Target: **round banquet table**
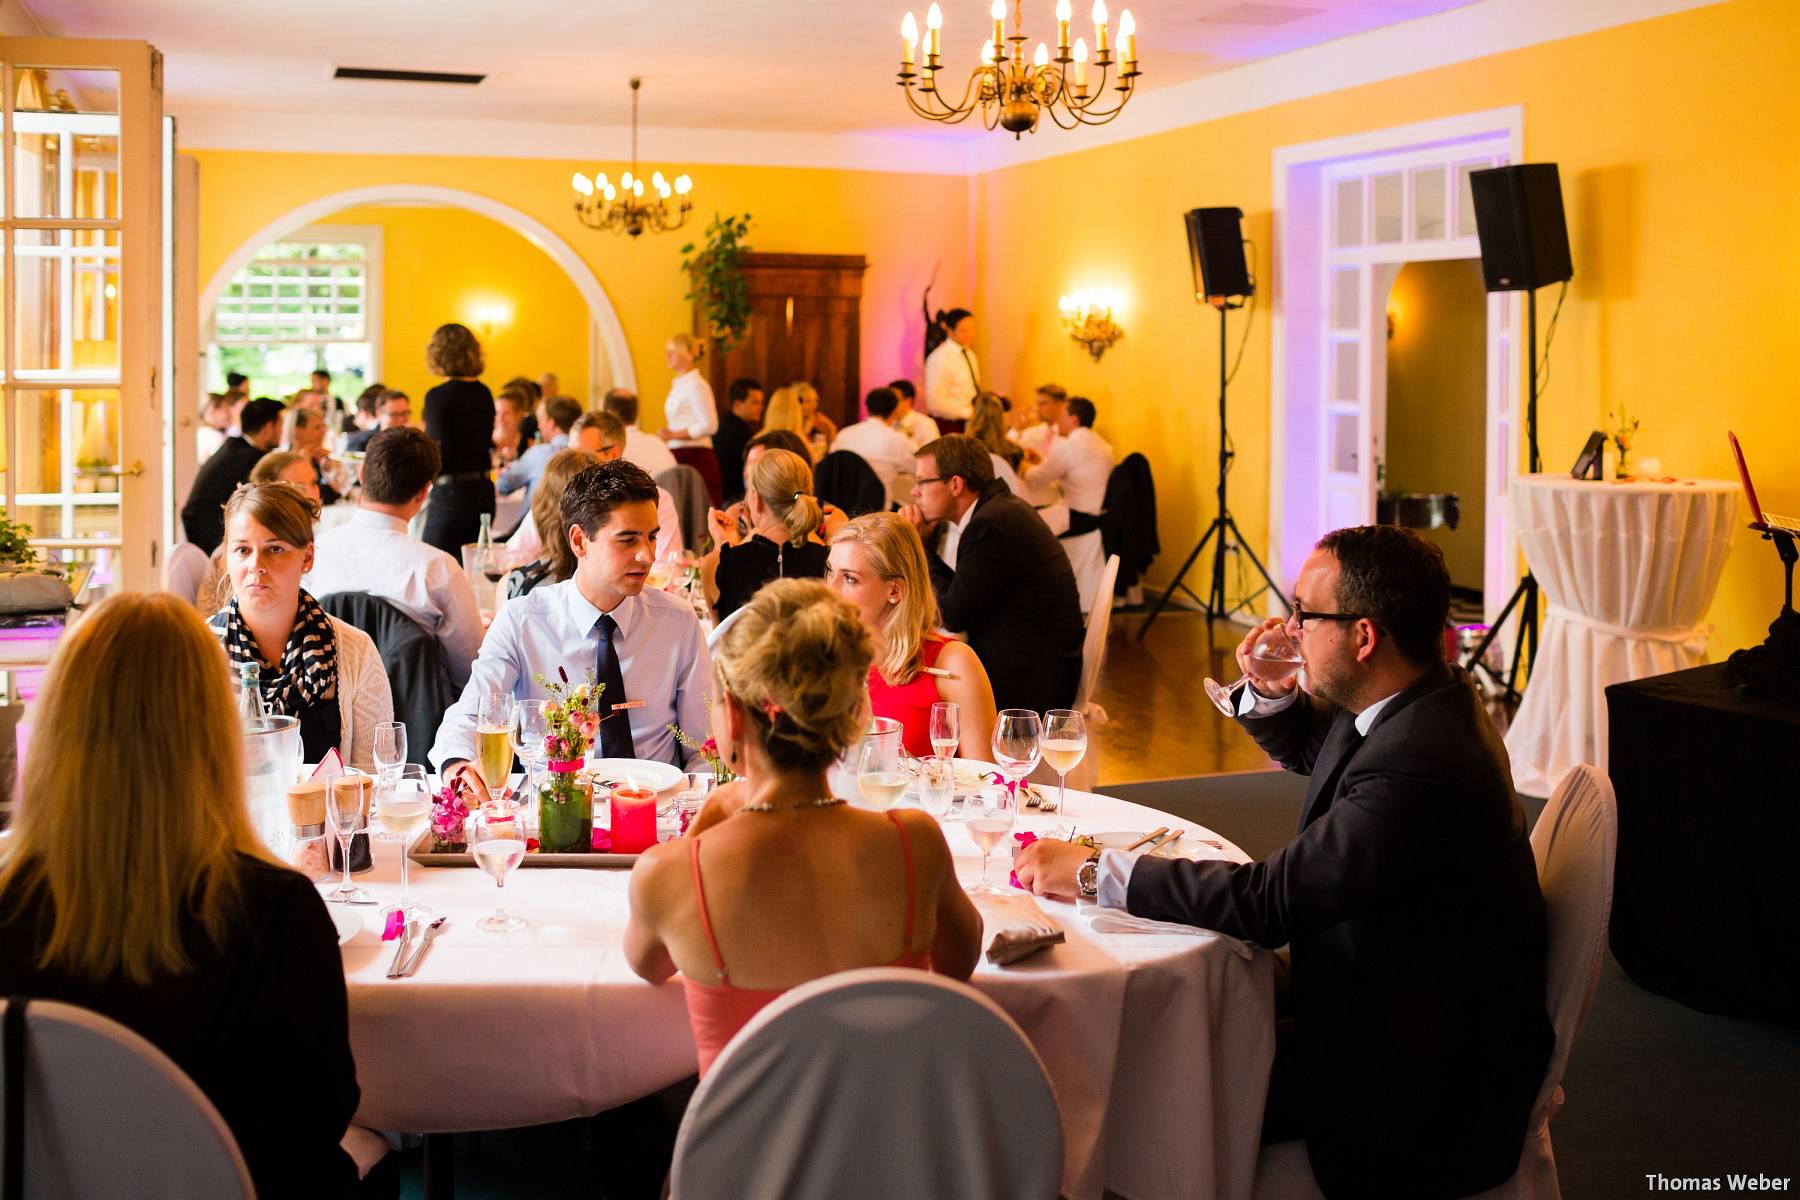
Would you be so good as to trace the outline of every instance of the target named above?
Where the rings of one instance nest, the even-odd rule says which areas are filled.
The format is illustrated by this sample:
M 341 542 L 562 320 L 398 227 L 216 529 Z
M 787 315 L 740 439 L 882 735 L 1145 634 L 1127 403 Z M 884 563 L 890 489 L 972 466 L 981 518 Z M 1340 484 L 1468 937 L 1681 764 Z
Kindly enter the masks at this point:
M 1734 535 L 1739 485 L 1723 481 L 1601 482 L 1542 474 L 1514 478 L 1510 491 L 1512 512 L 1522 549 L 1547 601 L 1541 644 L 1521 706 L 1505 738 L 1519 792 L 1546 797 L 1569 770 L 1583 762 L 1607 769 L 1606 687 L 1704 664 L 1710 628 L 1702 623 L 1716 589 Z
M 449 919 L 415 977 L 385 979 L 393 946 L 379 941 L 380 908 L 355 908 L 365 927 L 344 946 L 351 1034 L 362 1095 L 357 1123 L 388 1131 L 451 1132 L 515 1127 L 578 1118 L 642 1096 L 694 1074 L 696 1057 L 679 980 L 653 987 L 631 974 L 622 954 L 628 871 L 520 868 L 506 881 L 506 909 L 530 920 L 529 928 L 505 936 L 477 930 L 474 921 L 494 909 L 498 888 L 475 868 L 423 868 L 411 865 L 411 894 Z M 1065 1142 L 1063 1194 L 1073 1200 L 1099 1200 L 1105 1188 L 1126 1197 L 1249 1198 L 1274 1042 L 1272 957 L 1207 932 L 1094 932 L 1091 905 L 1038 901 L 1066 929 L 1066 942 L 1005 968 L 981 962 L 971 982 L 1017 1020 L 1043 1060 L 1058 1097 Z M 1122 800 L 1071 791 L 1065 814 L 1021 810 L 1014 831 L 1144 832 L 1184 821 Z M 398 895 L 398 843 L 376 841 L 375 868 L 357 879 L 387 904 Z M 959 820 L 944 825 L 964 885 L 977 881 L 981 857 Z M 1200 827 L 1188 825 L 1185 843 L 1207 855 L 1247 862 L 1241 850 Z M 995 851 L 994 878 L 1004 878 L 1003 851 Z

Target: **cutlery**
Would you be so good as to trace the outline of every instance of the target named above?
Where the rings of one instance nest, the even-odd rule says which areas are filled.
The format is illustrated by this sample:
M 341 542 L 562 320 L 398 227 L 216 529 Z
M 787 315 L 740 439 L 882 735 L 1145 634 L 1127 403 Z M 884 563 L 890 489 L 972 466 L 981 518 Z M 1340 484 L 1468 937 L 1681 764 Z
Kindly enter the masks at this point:
M 410 977 L 415 974 L 423 959 L 429 950 L 435 938 L 447 921 L 447 917 L 439 916 L 431 922 L 424 932 L 420 945 L 402 970 L 402 977 Z
M 420 928 L 418 920 L 413 920 L 407 924 L 400 937 L 394 955 L 387 972 L 387 978 L 392 979 L 401 977 L 400 968 L 407 951 L 419 934 Z
M 1144 835 L 1125 848 L 1126 852 L 1133 851 L 1153 840 L 1160 837 L 1168 832 L 1168 827 L 1164 826 Z
M 326 899 L 328 903 L 337 903 L 352 906 L 375 906 L 381 903 L 375 898 L 363 899 L 342 899 L 327 896 Z
M 1180 828 L 1159 838 L 1147 848 L 1152 851 L 1167 848 L 1180 839 L 1185 832 L 1185 828 Z

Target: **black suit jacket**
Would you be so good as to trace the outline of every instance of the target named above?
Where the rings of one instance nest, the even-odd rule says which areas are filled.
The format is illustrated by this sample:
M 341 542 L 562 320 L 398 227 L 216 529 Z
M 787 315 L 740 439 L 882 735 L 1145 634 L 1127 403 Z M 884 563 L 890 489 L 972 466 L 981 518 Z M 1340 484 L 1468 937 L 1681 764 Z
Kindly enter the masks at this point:
M 1077 688 L 1084 628 L 1080 613 L 1077 584 L 1065 551 L 1032 507 L 1009 491 L 1004 481 L 993 480 L 983 490 L 958 545 L 956 570 L 952 571 L 935 552 L 929 556 L 932 579 L 946 628 L 964 632 L 990 678 L 998 708 L 1017 707 L 1040 711 L 1071 706 Z
M 719 417 L 719 427 L 712 437 L 713 448 L 722 479 L 723 498 L 728 503 L 743 499 L 745 493 L 744 462 L 748 441 L 756 434 L 749 424 L 732 412 L 728 411 Z
M 187 540 L 210 555 L 223 540 L 223 506 L 237 488 L 247 480 L 253 468 L 266 452 L 250 444 L 240 436 L 231 436 L 199 467 L 181 514 Z
M 1212 928 L 1269 947 L 1290 944 L 1300 1114 L 1314 1174 L 1326 1197 L 1462 1197 L 1502 1183 L 1518 1168 L 1527 1121 L 1555 1039 L 1546 1011 L 1546 918 L 1522 810 L 1511 788 L 1508 758 L 1469 678 L 1460 669 L 1440 664 L 1381 708 L 1365 739 L 1355 733 L 1352 714 L 1304 694 L 1286 711 L 1240 722 L 1286 769 L 1312 776 L 1297 838 L 1264 863 L 1191 862 L 1144 857 L 1133 868 L 1127 895 L 1130 912 Z

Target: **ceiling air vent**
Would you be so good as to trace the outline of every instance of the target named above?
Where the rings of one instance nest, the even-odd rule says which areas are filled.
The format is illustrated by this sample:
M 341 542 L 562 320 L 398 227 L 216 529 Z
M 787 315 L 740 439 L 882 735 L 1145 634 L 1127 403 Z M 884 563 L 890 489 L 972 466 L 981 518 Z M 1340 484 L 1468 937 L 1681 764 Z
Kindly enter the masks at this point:
M 473 86 L 479 84 L 486 78 L 485 74 L 473 74 L 446 72 L 346 67 L 340 66 L 335 69 L 333 77 L 337 79 L 367 80 L 417 83 L 431 83 Z

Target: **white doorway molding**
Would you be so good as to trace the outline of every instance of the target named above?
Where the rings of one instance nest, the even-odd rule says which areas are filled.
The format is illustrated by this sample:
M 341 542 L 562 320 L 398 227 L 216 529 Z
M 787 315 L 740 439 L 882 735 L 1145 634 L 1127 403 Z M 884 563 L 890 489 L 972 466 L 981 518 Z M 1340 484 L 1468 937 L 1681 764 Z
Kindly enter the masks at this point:
M 1316 538 L 1334 527 L 1372 522 L 1383 470 L 1386 384 L 1386 299 L 1394 279 L 1406 262 L 1480 257 L 1466 181 L 1469 170 L 1522 161 L 1523 111 L 1514 106 L 1281 148 L 1273 156 L 1274 298 L 1271 328 L 1270 571 L 1289 586 Z M 1516 537 L 1507 513 L 1506 486 L 1518 469 L 1522 398 L 1516 385 L 1522 302 L 1517 292 L 1488 295 L 1485 428 L 1469 435 L 1485 437 L 1486 493 L 1484 605 L 1491 620 L 1518 577 Z

